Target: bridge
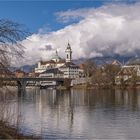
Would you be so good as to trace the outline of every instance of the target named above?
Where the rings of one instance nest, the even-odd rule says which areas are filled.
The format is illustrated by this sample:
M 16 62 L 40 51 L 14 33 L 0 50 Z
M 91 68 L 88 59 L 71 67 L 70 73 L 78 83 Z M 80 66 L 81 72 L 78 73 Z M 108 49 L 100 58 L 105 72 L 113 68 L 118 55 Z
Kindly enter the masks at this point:
M 51 81 L 61 82 L 65 83 L 63 82 L 69 78 L 64 78 L 66 79 L 62 78 L 52 78 L 38 77 L 26 77 L 22 78 L 12 77 L 0 77 L 0 81 L 11 81 L 15 82 L 13 81 L 17 82 L 18 90 L 25 90 L 27 85 L 27 82 L 30 81 L 40 82 L 41 81 Z

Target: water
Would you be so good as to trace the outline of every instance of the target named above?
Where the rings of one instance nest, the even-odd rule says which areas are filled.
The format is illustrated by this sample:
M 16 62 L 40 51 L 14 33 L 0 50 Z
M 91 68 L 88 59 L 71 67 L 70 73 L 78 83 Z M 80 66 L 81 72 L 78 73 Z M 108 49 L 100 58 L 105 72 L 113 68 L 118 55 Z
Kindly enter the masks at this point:
M 15 108 L 22 116 L 23 120 L 20 124 L 20 128 L 23 133 L 29 134 L 33 134 L 37 136 L 41 135 L 45 139 L 92 139 L 90 140 L 99 139 L 140 139 L 140 90 L 130 90 L 126 91 L 116 90 L 79 90 L 63 91 L 49 90 L 31 89 L 27 89 L 26 93 L 22 94 L 14 99 L 11 103 L 11 108 Z

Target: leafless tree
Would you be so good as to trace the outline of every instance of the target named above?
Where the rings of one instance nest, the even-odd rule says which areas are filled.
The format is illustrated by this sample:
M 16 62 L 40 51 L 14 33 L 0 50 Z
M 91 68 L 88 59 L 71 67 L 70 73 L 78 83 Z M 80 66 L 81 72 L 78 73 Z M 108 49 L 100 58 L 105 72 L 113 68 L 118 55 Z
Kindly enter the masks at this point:
M 120 66 L 111 64 L 107 64 L 106 66 L 105 64 L 104 71 L 105 73 L 109 83 L 112 83 L 110 84 L 114 86 L 115 84 L 115 78 L 118 73 L 120 70 Z
M 85 74 L 87 77 L 91 77 L 96 70 L 97 67 L 95 63 L 94 62 L 90 60 L 86 60 L 84 63 L 84 70 Z
M 108 78 L 105 73 L 102 69 L 103 68 L 100 68 L 96 69 L 96 70 L 92 76 L 92 84 L 94 84 L 98 86 L 99 88 L 102 87 L 106 86 L 108 83 Z
M 27 33 L 23 25 L 17 23 L 12 21 L 8 20 L 1 19 L 0 22 L 0 68 L 7 68 L 5 67 L 9 66 L 11 58 L 16 57 L 16 58 L 18 57 L 22 57 L 24 52 L 24 48 L 22 44 L 19 42 L 21 41 L 26 37 Z
M 8 69 L 10 65 L 12 59 L 10 58 L 16 58 L 23 57 L 24 50 L 24 46 L 21 43 L 22 40 L 29 34 L 25 28 L 24 27 L 24 26 L 15 22 L 8 20 L 1 19 L 0 22 L 0 77 L 6 76 L 11 74 L 9 70 Z M 11 95 L 15 95 L 11 98 L 16 97 L 15 91 L 14 93 L 9 90 L 5 87 L 1 88 L 0 89 L 0 138 L 6 138 L 10 139 L 17 138 L 17 131 L 19 126 L 18 126 L 21 120 L 21 116 L 18 111 L 18 114 L 16 110 L 16 108 L 10 108 L 10 102 L 9 97 L 11 97 Z M 15 125 L 16 129 L 13 131 L 10 126 L 9 128 L 9 122 L 11 122 Z M 0 85 L 3 85 L 3 81 L 0 80 Z M 11 130 L 12 130 L 12 132 L 10 132 Z
M 8 68 L 10 65 L 12 60 L 15 60 L 20 57 L 20 58 L 23 57 L 24 50 L 24 46 L 21 43 L 21 42 L 28 34 L 28 33 L 24 26 L 15 22 L 9 20 L 1 19 L 0 22 L 0 76 L 3 77 L 10 75 L 10 70 L 9 72 Z
M 136 88 L 137 82 L 139 79 L 139 75 L 138 77 L 137 72 L 138 71 L 134 70 L 130 73 L 132 73 L 132 76 L 130 81 L 134 88 L 135 86 Z

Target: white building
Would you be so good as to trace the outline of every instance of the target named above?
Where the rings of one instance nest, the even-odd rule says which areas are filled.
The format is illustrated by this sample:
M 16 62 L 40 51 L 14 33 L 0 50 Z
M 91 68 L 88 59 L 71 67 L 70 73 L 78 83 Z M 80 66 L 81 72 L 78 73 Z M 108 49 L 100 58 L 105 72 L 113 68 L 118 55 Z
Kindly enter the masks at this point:
M 35 73 L 40 73 L 40 74 L 44 72 L 46 72 L 47 74 L 48 69 L 51 69 L 51 70 L 53 75 L 53 71 L 52 69 L 56 69 L 57 69 L 63 73 L 63 78 L 76 78 L 80 77 L 81 73 L 83 70 L 78 66 L 72 62 L 72 50 L 70 45 L 68 42 L 68 44 L 65 51 L 66 55 L 66 59 L 63 59 L 59 56 L 57 50 L 56 53 L 52 59 L 48 61 L 42 61 L 38 62 L 38 65 L 36 69 L 35 67 Z
M 52 69 L 48 69 L 44 72 L 39 75 L 39 77 L 44 78 L 63 78 L 63 72 L 61 72 L 58 68 L 54 68 Z M 53 80 L 49 81 L 41 81 L 40 84 L 41 87 L 48 86 L 55 86 L 59 84 L 57 81 Z
M 48 69 L 40 74 L 39 77 L 46 78 L 63 78 L 63 72 L 61 71 L 57 68 L 52 68 L 54 69 Z
M 78 78 L 80 75 L 80 70 L 79 66 L 78 66 L 71 62 L 66 62 L 63 66 L 59 67 L 59 70 L 63 72 L 64 74 L 64 78 Z
M 65 64 L 65 60 L 60 57 L 59 56 L 57 50 L 56 53 L 52 58 L 51 60 L 47 61 L 39 61 L 37 67 L 36 69 L 35 67 L 35 73 L 41 73 L 47 70 L 47 69 L 58 68 L 64 65 Z

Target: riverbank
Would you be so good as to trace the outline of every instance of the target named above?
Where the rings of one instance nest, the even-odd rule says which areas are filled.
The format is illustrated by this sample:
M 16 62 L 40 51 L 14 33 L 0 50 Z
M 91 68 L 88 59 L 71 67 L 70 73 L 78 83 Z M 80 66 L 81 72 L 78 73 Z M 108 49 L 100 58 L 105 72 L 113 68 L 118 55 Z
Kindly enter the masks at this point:
M 7 124 L 3 122 L 0 122 L 0 139 L 41 139 L 36 137 L 35 137 L 31 135 L 28 136 L 23 134 L 19 132 L 18 131 L 16 128 L 12 127 Z
M 97 86 L 99 85 L 92 85 L 83 84 L 79 85 L 75 85 L 71 88 L 76 89 L 140 89 L 140 85 L 132 86 L 134 85 L 126 85 L 123 87 L 120 85 L 113 85 L 115 86 L 111 85 L 103 85 Z

